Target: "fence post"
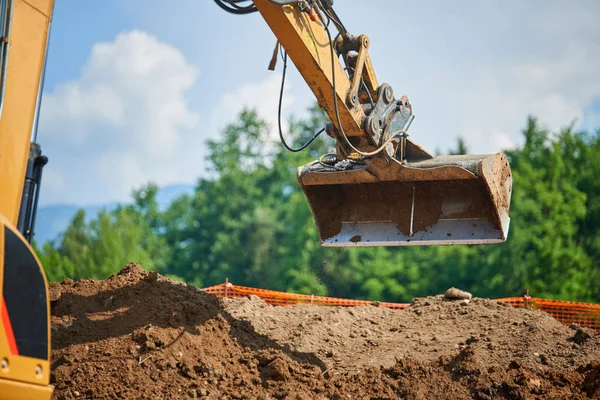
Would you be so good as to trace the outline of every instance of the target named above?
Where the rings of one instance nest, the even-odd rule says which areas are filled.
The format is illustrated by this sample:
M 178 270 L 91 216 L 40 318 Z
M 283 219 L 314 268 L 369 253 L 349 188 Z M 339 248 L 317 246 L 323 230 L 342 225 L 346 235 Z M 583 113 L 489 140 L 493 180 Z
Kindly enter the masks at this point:
M 529 301 L 531 298 L 529 294 L 529 290 L 527 288 L 525 296 L 524 297 L 525 308 L 528 309 L 529 307 Z
M 226 276 L 225 285 L 225 298 L 228 298 L 228 288 L 229 284 L 228 279 Z

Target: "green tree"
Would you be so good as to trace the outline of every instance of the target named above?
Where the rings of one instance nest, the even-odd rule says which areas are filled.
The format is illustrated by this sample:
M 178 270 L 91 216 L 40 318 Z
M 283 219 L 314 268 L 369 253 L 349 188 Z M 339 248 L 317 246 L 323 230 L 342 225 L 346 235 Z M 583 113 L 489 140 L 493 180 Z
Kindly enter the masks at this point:
M 506 152 L 510 162 L 513 175 L 513 190 L 510 209 L 511 223 L 507 243 L 481 246 L 459 246 L 407 249 L 405 262 L 417 264 L 421 272 L 421 281 L 416 292 L 421 295 L 441 292 L 450 286 L 460 286 L 472 291 L 475 295 L 493 298 L 522 295 L 527 290 L 536 296 L 587 301 L 598 299 L 593 282 L 590 278 L 598 275 L 591 262 L 590 251 L 586 247 L 598 234 L 598 225 L 586 224 L 588 217 L 587 206 L 590 202 L 589 194 L 594 186 L 592 176 L 599 172 L 599 165 L 594 163 L 590 146 L 594 141 L 587 136 L 574 133 L 570 126 L 555 135 L 540 127 L 535 118 L 530 117 L 523 132 L 525 140 L 523 148 Z M 581 164 L 589 166 L 588 171 L 581 171 Z M 582 227 L 588 228 L 586 233 L 582 232 Z
M 466 144 L 466 140 L 461 136 L 460 135 L 457 139 L 457 141 L 456 148 L 450 151 L 449 154 L 452 155 L 461 155 L 468 154 L 468 149 Z
M 565 153 L 565 141 L 571 141 L 574 135 L 569 127 L 555 137 L 545 130 L 540 128 L 534 118 L 529 118 L 527 127 L 524 131 L 525 143 L 523 149 L 507 153 L 513 169 L 513 204 L 511 238 L 503 249 L 506 253 L 506 270 L 519 279 L 513 281 L 512 290 L 516 290 L 515 283 L 519 282 L 523 291 L 526 287 L 539 296 L 552 296 L 562 298 L 590 298 L 590 284 L 586 282 L 590 267 L 590 260 L 584 248 L 579 245 L 579 225 L 586 215 L 586 193 L 578 189 L 578 168 Z
M 48 278 L 55 281 L 70 277 L 75 279 L 82 278 L 104 279 L 116 272 L 125 264 L 132 261 L 139 263 L 148 269 L 163 270 L 169 258 L 170 253 L 165 240 L 156 231 L 159 227 L 159 217 L 155 198 L 157 186 L 149 185 L 133 193 L 134 203 L 128 206 L 120 206 L 112 211 L 103 210 L 89 224 L 85 220 L 85 211 L 81 210 L 76 213 L 67 229 L 61 236 L 57 244 L 47 243 L 38 252 Z
M 320 245 L 311 209 L 296 177 L 297 167 L 317 158 L 335 146 L 333 139 L 323 134 L 302 152 L 290 152 L 272 138 L 266 123 L 254 111 L 244 110 L 237 121 L 227 126 L 218 140 L 208 141 L 210 175 L 199 179 L 194 193 L 176 198 L 163 213 L 156 202 L 157 186 L 148 185 L 133 193 L 133 203 L 102 213 L 89 223 L 85 223 L 85 213 L 79 212 L 57 244 L 46 244 L 38 251 L 51 280 L 59 280 L 66 276 L 104 278 L 130 260 L 139 262 L 146 267 L 202 287 L 221 283 L 228 277 L 234 284 L 321 295 L 389 301 L 410 301 L 412 297 L 441 293 L 451 286 L 467 289 L 477 296 L 493 298 L 522 295 L 528 288 L 533 296 L 600 302 L 600 269 L 594 262 L 600 255 L 600 180 L 600 132 L 576 132 L 569 126 L 554 134 L 540 127 L 535 118 L 529 118 L 523 132 L 524 146 L 506 152 L 513 172 L 513 190 L 510 213 L 511 223 L 508 240 L 504 244 L 385 248 L 326 248 Z M 284 136 L 293 148 L 305 143 L 328 119 L 316 105 L 306 118 L 291 120 L 290 133 Z M 452 154 L 467 154 L 466 142 L 459 137 Z

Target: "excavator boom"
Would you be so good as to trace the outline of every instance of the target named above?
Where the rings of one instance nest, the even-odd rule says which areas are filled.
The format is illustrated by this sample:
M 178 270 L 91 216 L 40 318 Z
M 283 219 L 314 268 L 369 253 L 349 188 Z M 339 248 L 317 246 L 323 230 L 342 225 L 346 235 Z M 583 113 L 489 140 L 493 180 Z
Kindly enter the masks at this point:
M 435 157 L 409 139 L 408 129 L 415 118 L 407 96 L 396 98 L 392 87 L 386 83 L 379 83 L 368 51 L 370 44 L 368 36 L 350 34 L 333 9 L 333 0 L 253 0 L 253 6 L 262 16 L 311 89 L 319 104 L 331 120 L 325 131 L 336 140 L 336 150 L 298 169 L 297 178 L 311 207 L 322 246 L 388 246 L 478 244 L 498 243 L 506 240 L 509 227 L 509 208 L 512 189 L 512 174 L 505 154 L 467 155 Z M 239 4 L 234 0 L 214 0 L 218 3 Z M 335 28 L 338 33 L 334 36 L 330 31 Z
M 0 114 L 0 241 L 0 399 L 50 399 L 52 394 L 50 383 L 50 317 L 46 278 L 39 261 L 29 242 L 32 238 L 41 169 L 47 160 L 42 156 L 39 145 L 31 140 L 36 128 L 53 5 L 53 0 L 0 0 L 0 27 L 3 39 L 0 45 Z

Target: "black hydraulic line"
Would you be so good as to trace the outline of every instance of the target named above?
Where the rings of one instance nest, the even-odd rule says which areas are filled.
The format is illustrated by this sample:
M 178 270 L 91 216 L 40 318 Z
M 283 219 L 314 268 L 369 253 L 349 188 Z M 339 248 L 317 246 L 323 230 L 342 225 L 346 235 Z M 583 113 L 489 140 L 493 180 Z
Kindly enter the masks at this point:
M 236 3 L 235 5 L 230 2 L 222 0 L 214 0 L 215 3 L 222 9 L 230 13 L 240 15 L 244 15 L 256 12 L 258 11 L 254 5 L 254 4 L 244 7 L 238 6 Z
M 283 95 L 287 65 L 287 51 L 284 54 L 284 63 L 283 67 L 282 80 L 280 92 L 278 110 L 278 121 L 279 135 L 282 143 L 286 149 L 292 152 L 298 152 L 303 150 L 311 144 L 319 135 L 325 131 L 325 127 L 315 133 L 313 137 L 310 139 L 303 145 L 300 148 L 294 149 L 289 146 L 284 139 L 281 124 L 281 116 Z
M 30 148 L 23 191 L 17 224 L 17 228 L 30 244 L 34 236 L 34 229 L 36 218 L 43 168 L 48 163 L 48 158 L 42 154 L 40 144 L 32 142 Z

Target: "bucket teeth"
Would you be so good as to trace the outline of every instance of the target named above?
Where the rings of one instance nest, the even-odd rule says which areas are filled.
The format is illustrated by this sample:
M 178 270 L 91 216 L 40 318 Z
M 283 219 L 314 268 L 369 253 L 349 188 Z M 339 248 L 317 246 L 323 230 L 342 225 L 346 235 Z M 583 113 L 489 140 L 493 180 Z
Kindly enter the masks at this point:
M 311 207 L 323 246 L 396 246 L 419 245 L 480 244 L 504 242 L 507 237 L 510 219 L 509 209 L 512 186 L 511 170 L 505 155 L 499 153 L 488 155 L 464 155 L 423 158 L 417 161 L 402 163 L 384 155 L 376 156 L 367 163 L 356 164 L 353 168 L 339 171 L 326 168 L 318 163 L 311 163 L 299 168 L 297 176 Z

